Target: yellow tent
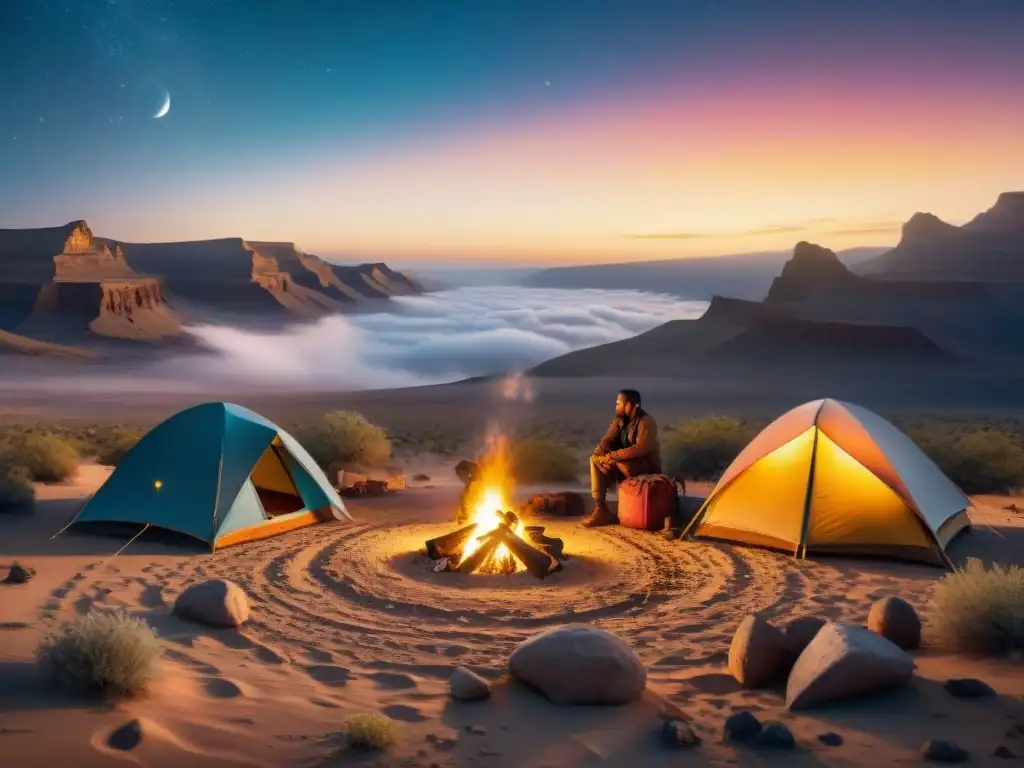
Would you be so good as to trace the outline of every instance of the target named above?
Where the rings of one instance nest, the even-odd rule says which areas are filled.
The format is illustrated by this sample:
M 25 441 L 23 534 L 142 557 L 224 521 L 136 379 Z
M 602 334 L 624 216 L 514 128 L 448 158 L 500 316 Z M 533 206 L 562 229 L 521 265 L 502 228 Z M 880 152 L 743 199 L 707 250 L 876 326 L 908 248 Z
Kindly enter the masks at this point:
M 790 551 L 802 558 L 809 552 L 882 555 L 950 565 L 945 550 L 951 540 L 970 523 L 966 512 L 972 503 L 909 438 L 882 417 L 855 405 L 825 398 L 798 406 L 772 422 L 732 462 L 686 530 L 688 536 L 728 540 Z

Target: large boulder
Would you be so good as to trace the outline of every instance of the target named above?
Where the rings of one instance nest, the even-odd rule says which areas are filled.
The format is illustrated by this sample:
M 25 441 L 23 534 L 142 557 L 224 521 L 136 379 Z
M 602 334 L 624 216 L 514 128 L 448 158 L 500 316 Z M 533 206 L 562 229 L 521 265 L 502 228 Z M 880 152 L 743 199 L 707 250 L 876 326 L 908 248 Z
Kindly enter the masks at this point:
M 828 623 L 819 632 L 799 657 L 790 674 L 786 694 L 786 704 L 789 709 L 807 709 L 833 700 L 901 685 L 912 677 L 915 663 L 908 654 L 886 638 L 864 628 L 848 624 Z
M 759 616 L 748 615 L 740 624 L 733 638 L 728 657 L 728 670 L 740 684 L 748 688 L 758 688 L 770 685 L 784 677 L 789 667 L 790 652 L 784 634 Z
M 874 603 L 869 613 L 868 628 L 884 637 L 905 650 L 911 650 L 919 647 L 921 640 L 921 622 L 914 608 L 907 602 L 897 597 L 888 597 Z
M 538 690 L 554 703 L 561 705 L 608 705 L 628 703 L 639 699 L 646 685 L 646 671 L 633 649 L 617 636 L 589 625 L 573 624 L 541 632 L 518 645 L 510 656 L 509 669 L 513 677 Z
M 244 591 L 236 583 L 223 579 L 214 579 L 190 586 L 178 596 L 171 613 L 183 619 L 216 627 L 238 627 L 248 619 L 250 612 L 249 602 Z

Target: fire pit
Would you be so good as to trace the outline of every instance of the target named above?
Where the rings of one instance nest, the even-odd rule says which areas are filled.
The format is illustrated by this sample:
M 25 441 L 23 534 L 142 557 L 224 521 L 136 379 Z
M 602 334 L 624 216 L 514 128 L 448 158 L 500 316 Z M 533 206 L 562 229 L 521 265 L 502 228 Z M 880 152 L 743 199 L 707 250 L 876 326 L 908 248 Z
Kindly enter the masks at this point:
M 562 569 L 561 561 L 565 560 L 562 540 L 545 536 L 543 526 L 526 526 L 506 501 L 512 494 L 503 441 L 495 441 L 488 457 L 466 488 L 463 513 L 468 512 L 468 523 L 444 535 L 425 541 L 428 557 L 436 561 L 435 571 L 456 571 L 461 573 L 510 574 L 525 570 L 540 580 Z
M 565 559 L 562 540 L 544 536 L 543 526 L 525 526 L 513 512 L 494 510 L 492 520 L 477 521 L 426 542 L 427 556 L 437 561 L 436 571 L 456 571 L 462 573 L 509 574 L 525 569 L 539 580 L 562 569 L 561 561 Z

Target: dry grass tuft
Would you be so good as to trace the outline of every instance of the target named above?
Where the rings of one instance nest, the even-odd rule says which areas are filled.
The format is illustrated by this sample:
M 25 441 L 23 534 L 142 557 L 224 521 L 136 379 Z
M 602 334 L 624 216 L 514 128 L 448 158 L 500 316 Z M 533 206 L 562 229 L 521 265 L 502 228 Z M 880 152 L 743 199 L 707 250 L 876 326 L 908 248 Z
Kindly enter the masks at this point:
M 20 510 L 32 507 L 35 500 L 35 492 L 29 473 L 24 467 L 16 465 L 11 457 L 0 451 L 0 512 Z
M 122 611 L 93 610 L 86 615 L 64 624 L 58 631 L 44 637 L 36 651 L 36 660 L 60 681 L 69 686 L 94 690 L 115 698 L 129 698 L 143 693 L 156 675 L 158 662 L 163 650 L 160 641 L 149 624 Z
M 385 751 L 394 747 L 397 743 L 396 724 L 390 718 L 378 713 L 364 713 L 353 715 L 345 721 L 343 733 L 347 745 L 350 749 L 365 751 Z
M 116 467 L 120 462 L 137 444 L 146 432 L 138 427 L 121 425 L 113 425 L 108 428 L 97 432 L 91 439 L 91 446 L 96 455 L 97 462 L 102 465 Z
M 387 434 L 383 429 L 371 423 L 358 413 L 343 411 L 334 411 L 324 415 L 316 422 L 298 427 L 295 431 L 295 437 L 330 477 L 339 469 L 355 467 L 377 468 L 385 466 L 391 457 L 391 443 Z
M 51 483 L 62 482 L 74 476 L 78 469 L 79 454 L 74 445 L 68 440 L 56 435 L 37 432 L 27 432 L 17 437 L 8 444 L 8 451 L 12 462 L 24 468 L 35 482 Z
M 517 481 L 525 484 L 576 482 L 584 467 L 584 463 L 578 451 L 560 441 L 531 437 L 513 441 L 510 446 L 511 460 L 511 472 Z
M 935 644 L 947 651 L 984 656 L 995 656 L 1024 649 L 1024 567 L 994 565 L 989 569 L 978 559 L 970 558 L 964 568 L 946 574 L 937 584 L 933 594 L 929 616 L 929 630 Z

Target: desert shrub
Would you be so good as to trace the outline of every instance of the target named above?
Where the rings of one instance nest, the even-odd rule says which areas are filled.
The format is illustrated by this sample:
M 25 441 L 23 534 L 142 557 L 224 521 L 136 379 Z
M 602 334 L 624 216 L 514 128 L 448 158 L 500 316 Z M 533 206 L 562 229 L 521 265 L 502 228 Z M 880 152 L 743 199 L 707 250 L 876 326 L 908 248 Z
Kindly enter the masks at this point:
M 44 637 L 37 649 L 36 656 L 38 662 L 60 681 L 69 685 L 98 691 L 112 697 L 131 697 L 143 693 L 155 676 L 162 647 L 154 631 L 149 624 L 122 611 L 93 610 L 86 615 L 64 624 L 58 631 Z
M 667 474 L 695 480 L 713 480 L 718 478 L 746 445 L 757 433 L 758 427 L 728 416 L 713 415 L 705 418 L 682 421 L 669 428 L 662 437 L 663 467 Z
M 385 466 L 391 455 L 391 444 L 387 433 L 381 428 L 371 423 L 358 413 L 343 411 L 335 411 L 323 415 L 317 422 L 297 428 L 295 436 L 312 457 L 329 475 L 344 467 L 358 467 L 373 468 Z
M 385 715 L 377 713 L 364 713 L 354 715 L 347 719 L 344 725 L 343 735 L 349 748 L 356 750 L 376 750 L 383 751 L 393 748 L 397 742 L 396 729 L 395 723 Z
M 35 501 L 35 492 L 30 475 L 27 469 L 14 463 L 13 458 L 6 450 L 0 449 L 0 512 L 10 511 L 30 507 Z
M 928 624 L 934 643 L 945 650 L 976 655 L 999 655 L 1018 650 L 1024 650 L 1024 568 L 1012 565 L 1004 567 L 994 564 L 990 570 L 978 559 L 972 557 L 963 568 L 944 575 L 935 588 L 932 598 Z
M 905 432 L 936 464 L 944 473 L 967 493 L 1007 493 L 1024 486 L 1024 445 L 1019 435 L 998 427 L 964 426 L 934 423 L 908 427 Z
M 77 474 L 79 455 L 74 446 L 66 439 L 55 435 L 36 432 L 28 432 L 12 440 L 8 449 L 11 460 L 15 465 L 24 467 L 33 481 L 50 483 L 63 481 Z
M 510 446 L 511 472 L 516 480 L 523 483 L 546 483 L 573 482 L 577 480 L 582 470 L 581 456 L 572 447 L 558 441 L 541 438 L 524 438 L 512 442 Z
M 90 447 L 100 465 L 117 466 L 127 453 L 132 450 L 146 432 L 136 427 L 120 425 L 114 425 L 91 434 Z

